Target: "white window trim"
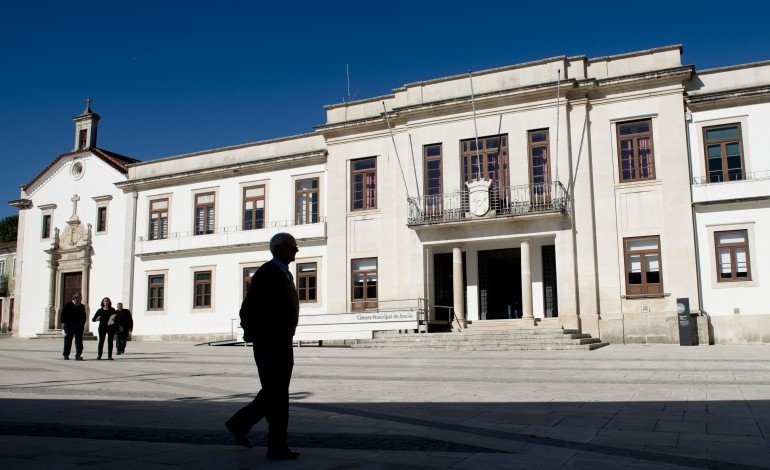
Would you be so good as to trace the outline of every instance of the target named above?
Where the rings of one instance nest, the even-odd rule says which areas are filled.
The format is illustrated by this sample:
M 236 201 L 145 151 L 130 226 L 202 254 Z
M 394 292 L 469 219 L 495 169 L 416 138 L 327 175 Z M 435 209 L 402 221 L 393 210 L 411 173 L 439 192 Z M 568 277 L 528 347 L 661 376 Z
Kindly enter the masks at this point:
M 195 215 L 196 199 L 198 195 L 213 193 L 215 198 L 214 205 L 214 217 L 213 234 L 216 234 L 220 227 L 219 222 L 219 209 L 220 202 L 219 187 L 210 187 L 206 188 L 193 189 L 191 192 L 191 204 L 190 217 L 191 217 L 190 232 L 191 236 L 195 234 Z M 207 234 L 199 235 L 200 236 L 204 236 Z
M 702 178 L 708 178 L 708 171 L 706 167 L 705 145 L 703 131 L 705 127 L 719 126 L 733 124 L 740 124 L 741 132 L 741 147 L 744 166 L 744 175 L 751 174 L 751 161 L 748 140 L 748 115 L 730 117 L 698 121 L 694 121 L 696 134 L 698 145 L 697 154 L 693 154 L 693 158 L 697 158 L 699 171 Z
M 96 196 L 91 198 L 95 201 L 96 207 L 96 212 L 95 214 L 96 218 L 94 226 L 95 227 L 94 234 L 98 236 L 107 234 L 110 226 L 109 219 L 110 215 L 109 204 L 113 197 L 110 195 L 106 195 L 104 196 Z M 101 231 L 98 231 L 98 217 L 99 209 L 103 207 L 106 208 L 105 230 Z
M 318 188 L 319 202 L 318 213 L 319 221 L 322 220 L 325 212 L 323 192 L 324 191 L 323 176 L 324 172 L 315 172 L 311 173 L 292 176 L 291 191 L 290 196 L 292 199 L 292 219 L 295 224 L 296 222 L 297 211 L 296 196 L 296 185 L 298 181 L 313 179 L 318 179 Z
M 293 266 L 292 265 L 293 270 L 292 274 L 295 280 L 295 288 L 298 277 L 298 268 L 296 267 L 300 264 L 311 263 L 316 263 L 316 275 L 317 279 L 316 292 L 316 300 L 313 302 L 304 302 L 300 301 L 300 308 L 306 307 L 307 308 L 313 308 L 322 307 L 323 303 L 322 288 L 321 284 L 323 279 L 325 278 L 322 274 L 323 265 L 322 263 L 323 257 L 311 257 L 295 259 Z
M 188 303 L 189 301 L 189 310 L 192 314 L 207 313 L 212 313 L 215 311 L 216 303 L 216 265 L 206 265 L 202 266 L 194 266 L 190 267 L 188 286 L 189 286 Z M 195 307 L 194 300 L 195 293 L 194 289 L 195 285 L 195 274 L 199 272 L 204 272 L 209 270 L 211 273 L 211 307 Z
M 150 240 L 150 215 L 152 202 L 164 199 L 168 201 L 167 216 L 167 227 L 168 234 L 167 238 L 172 238 L 171 224 L 172 218 L 171 209 L 173 204 L 172 197 L 172 193 L 165 193 L 163 194 L 158 194 L 147 196 L 146 201 L 147 202 L 146 209 L 144 216 L 145 229 L 143 237 L 147 241 L 157 241 L 155 240 Z M 139 218 L 135 223 L 139 224 Z
M 615 188 L 627 188 L 637 186 L 647 186 L 661 183 L 660 170 L 656 143 L 659 138 L 658 134 L 657 119 L 658 115 L 656 114 L 649 114 L 610 119 L 610 135 L 612 139 L 611 151 L 613 164 L 613 175 Z M 651 122 L 652 145 L 653 151 L 653 165 L 655 177 L 651 179 L 622 181 L 620 179 L 620 166 L 618 150 L 618 142 L 617 125 L 634 121 L 647 120 L 648 118 Z
M 244 204 L 244 193 L 245 189 L 257 186 L 264 186 L 265 192 L 265 204 L 264 225 L 263 229 L 254 229 L 257 230 L 263 230 L 269 227 L 272 220 L 270 218 L 271 213 L 270 206 L 270 179 L 263 179 L 261 180 L 252 180 L 239 183 L 239 195 L 238 193 L 240 211 L 238 214 L 238 223 L 237 221 L 238 231 L 243 231 L 243 221 L 245 209 Z M 216 207 L 215 209 L 215 220 L 216 218 Z
M 143 308 L 145 315 L 149 316 L 162 315 L 166 315 L 168 311 L 168 307 L 169 295 L 168 297 L 170 277 L 169 276 L 169 269 L 163 270 L 155 270 L 145 271 L 144 275 L 143 296 Z M 159 310 L 148 310 L 149 290 L 149 277 L 154 275 L 164 275 L 164 297 L 163 308 Z
M 755 244 L 755 222 L 738 223 L 713 225 L 706 225 L 707 233 L 708 243 L 711 284 L 711 289 L 725 289 L 741 287 L 759 287 L 759 275 L 757 267 L 757 258 L 758 254 Z M 732 231 L 738 230 L 746 230 L 748 238 L 749 252 L 749 261 L 751 272 L 751 280 L 741 281 L 719 282 L 718 278 L 715 239 L 715 232 Z
M 44 204 L 37 207 L 41 210 L 40 221 L 40 226 L 38 231 L 38 235 L 41 241 L 47 241 L 53 239 L 55 234 L 54 215 L 54 211 L 57 207 L 56 204 Z M 45 238 L 44 239 L 42 231 L 43 225 L 43 220 L 46 215 L 50 215 L 51 221 L 51 225 L 50 230 L 49 237 Z

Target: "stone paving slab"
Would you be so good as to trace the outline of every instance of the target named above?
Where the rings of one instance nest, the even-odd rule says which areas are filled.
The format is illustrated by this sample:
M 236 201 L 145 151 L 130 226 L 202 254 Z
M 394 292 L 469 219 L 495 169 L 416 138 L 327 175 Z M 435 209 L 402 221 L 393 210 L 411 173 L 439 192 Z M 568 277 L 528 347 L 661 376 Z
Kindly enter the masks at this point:
M 112 361 L 96 361 L 88 347 L 83 362 L 61 360 L 59 342 L 0 339 L 0 468 L 223 468 L 403 469 L 408 468 L 639 468 L 662 469 L 697 468 L 770 468 L 770 345 L 745 345 L 686 348 L 671 345 L 611 346 L 594 351 L 414 351 L 303 347 L 295 350 L 295 368 L 291 391 L 290 445 L 303 455 L 295 462 L 270 461 L 264 455 L 267 423 L 259 423 L 249 436 L 257 447 L 248 450 L 235 445 L 222 423 L 254 396 L 258 383 L 250 348 L 198 346 L 184 343 L 128 343 L 127 354 Z

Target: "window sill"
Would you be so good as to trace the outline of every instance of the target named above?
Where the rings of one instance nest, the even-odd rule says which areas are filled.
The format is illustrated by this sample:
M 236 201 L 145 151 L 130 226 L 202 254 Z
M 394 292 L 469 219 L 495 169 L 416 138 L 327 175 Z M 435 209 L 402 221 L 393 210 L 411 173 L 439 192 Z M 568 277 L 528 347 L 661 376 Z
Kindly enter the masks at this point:
M 669 297 L 672 295 L 669 293 L 662 293 L 658 294 L 637 294 L 621 295 L 622 299 L 630 300 L 641 299 L 662 298 Z

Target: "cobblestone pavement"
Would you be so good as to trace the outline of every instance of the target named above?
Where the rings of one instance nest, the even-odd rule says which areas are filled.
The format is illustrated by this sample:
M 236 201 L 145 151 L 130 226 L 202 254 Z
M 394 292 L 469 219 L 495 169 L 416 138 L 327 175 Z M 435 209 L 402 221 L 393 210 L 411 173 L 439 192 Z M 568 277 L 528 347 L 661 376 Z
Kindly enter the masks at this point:
M 128 343 L 127 353 L 113 361 L 95 361 L 95 343 L 86 343 L 86 362 L 62 361 L 59 342 L 3 338 L 0 342 L 0 468 L 91 468 L 304 468 L 321 469 L 454 468 L 770 468 L 770 345 L 683 347 L 668 345 L 642 346 L 611 346 L 590 352 L 462 352 L 346 349 L 305 347 L 297 350 L 291 393 L 290 446 L 303 454 L 296 462 L 272 461 L 265 457 L 266 423 L 260 422 L 251 433 L 254 449 L 239 448 L 222 425 L 226 418 L 253 397 L 258 385 L 250 348 L 200 346 L 178 343 Z

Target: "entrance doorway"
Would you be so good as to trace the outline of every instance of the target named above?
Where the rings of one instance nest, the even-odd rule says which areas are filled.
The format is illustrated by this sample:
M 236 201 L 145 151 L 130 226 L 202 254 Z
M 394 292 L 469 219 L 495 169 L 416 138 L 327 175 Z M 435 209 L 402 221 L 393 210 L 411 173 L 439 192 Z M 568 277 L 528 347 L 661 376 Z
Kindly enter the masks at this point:
M 82 291 L 82 272 L 74 272 L 72 273 L 66 273 L 62 274 L 62 283 L 60 305 L 62 306 L 72 299 L 73 295 Z M 61 329 L 61 323 L 58 313 L 51 322 L 52 324 L 51 329 Z
M 486 250 L 478 252 L 479 295 L 479 318 L 483 320 L 520 318 L 522 314 L 521 309 L 522 296 L 521 285 L 521 256 L 519 248 L 510 248 L 497 250 Z
M 544 313 L 546 318 L 554 317 L 558 317 L 557 279 L 556 274 L 555 245 L 543 245 L 542 250 L 543 288 L 544 302 Z

